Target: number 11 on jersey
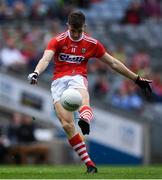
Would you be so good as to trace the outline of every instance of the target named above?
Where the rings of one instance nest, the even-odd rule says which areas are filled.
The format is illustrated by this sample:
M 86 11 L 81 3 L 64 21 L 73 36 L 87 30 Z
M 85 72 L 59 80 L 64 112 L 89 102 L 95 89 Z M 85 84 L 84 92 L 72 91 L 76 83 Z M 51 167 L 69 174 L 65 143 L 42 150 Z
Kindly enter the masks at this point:
M 76 52 L 76 48 L 74 46 L 71 50 L 72 53 L 75 53 Z

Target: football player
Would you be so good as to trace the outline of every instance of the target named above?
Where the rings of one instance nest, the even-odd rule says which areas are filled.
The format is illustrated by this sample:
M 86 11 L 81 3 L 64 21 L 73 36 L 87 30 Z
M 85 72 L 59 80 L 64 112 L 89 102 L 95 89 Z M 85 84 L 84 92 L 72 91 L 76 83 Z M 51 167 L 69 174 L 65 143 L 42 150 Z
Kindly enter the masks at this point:
M 84 32 L 86 24 L 85 23 L 85 15 L 80 11 L 74 11 L 69 14 L 67 23 L 68 29 L 50 40 L 44 52 L 43 56 L 40 60 L 35 69 L 33 73 L 29 74 L 28 78 L 31 84 L 36 84 L 39 76 L 47 67 L 52 58 L 55 65 L 53 76 L 53 81 L 51 85 L 51 89 L 53 100 L 54 108 L 64 130 L 67 136 L 69 142 L 73 149 L 78 155 L 87 167 L 87 173 L 96 173 L 97 169 L 95 164 L 90 158 L 87 151 L 85 143 L 80 134 L 76 130 L 75 125 L 74 127 L 73 113 L 64 109 L 60 102 L 60 97 L 65 89 L 72 88 L 77 89 L 81 94 L 83 98 L 83 103 L 79 110 L 80 118 L 78 124 L 82 131 L 83 135 L 90 134 L 90 123 L 93 117 L 93 113 L 91 108 L 88 90 L 87 71 L 87 63 L 89 59 L 93 57 L 97 58 L 101 61 L 110 66 L 111 68 L 133 81 L 141 88 L 145 91 L 151 92 L 151 88 L 150 85 L 151 81 L 140 77 L 136 74 L 127 68 L 126 66 L 106 52 L 104 46 L 97 40 L 93 38 Z

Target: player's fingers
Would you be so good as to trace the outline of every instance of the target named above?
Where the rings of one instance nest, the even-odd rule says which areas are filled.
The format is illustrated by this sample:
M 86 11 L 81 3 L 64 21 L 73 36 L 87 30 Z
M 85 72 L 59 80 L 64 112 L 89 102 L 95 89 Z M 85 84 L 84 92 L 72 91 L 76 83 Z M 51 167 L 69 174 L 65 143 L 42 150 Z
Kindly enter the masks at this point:
M 151 83 L 152 83 L 152 80 L 146 80 L 146 82 Z
M 31 84 L 37 84 L 37 80 L 36 79 L 32 79 Z
M 141 82 L 142 81 L 145 81 L 149 83 L 151 83 L 153 81 L 151 80 L 140 77 Z

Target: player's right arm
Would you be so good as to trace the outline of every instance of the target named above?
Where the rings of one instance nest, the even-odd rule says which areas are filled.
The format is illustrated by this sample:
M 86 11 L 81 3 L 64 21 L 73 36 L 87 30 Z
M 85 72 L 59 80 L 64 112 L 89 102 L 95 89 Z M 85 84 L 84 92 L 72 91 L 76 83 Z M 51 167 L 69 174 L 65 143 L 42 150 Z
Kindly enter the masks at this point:
M 52 50 L 45 50 L 43 55 L 41 59 L 39 61 L 33 73 L 29 74 L 28 77 L 30 84 L 37 84 L 37 79 L 40 74 L 47 68 L 54 54 L 54 51 Z

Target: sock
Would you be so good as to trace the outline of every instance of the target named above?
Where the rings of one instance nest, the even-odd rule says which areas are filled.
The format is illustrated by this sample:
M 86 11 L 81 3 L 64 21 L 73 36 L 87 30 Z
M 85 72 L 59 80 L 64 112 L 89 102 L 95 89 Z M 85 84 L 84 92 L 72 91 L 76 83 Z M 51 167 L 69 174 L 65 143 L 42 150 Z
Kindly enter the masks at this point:
M 84 106 L 80 109 L 79 114 L 80 118 L 82 118 L 88 121 L 89 123 L 91 121 L 93 117 L 93 113 L 91 108 L 88 106 L 86 105 Z
M 69 140 L 69 142 L 72 147 L 76 152 L 80 158 L 85 164 L 87 166 L 95 166 L 95 165 L 91 159 L 90 158 L 87 152 L 86 146 L 84 142 L 79 134 L 79 133 L 75 135 Z

